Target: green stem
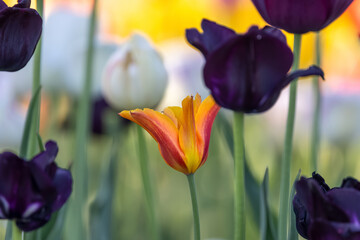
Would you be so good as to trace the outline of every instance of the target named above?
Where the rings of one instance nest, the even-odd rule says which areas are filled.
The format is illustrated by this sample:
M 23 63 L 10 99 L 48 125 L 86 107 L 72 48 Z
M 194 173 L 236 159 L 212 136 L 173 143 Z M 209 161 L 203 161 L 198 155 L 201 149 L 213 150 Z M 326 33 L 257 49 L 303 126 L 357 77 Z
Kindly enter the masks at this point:
M 279 224 L 278 229 L 279 239 L 286 239 L 287 235 L 287 225 L 289 206 L 288 202 L 289 202 L 290 173 L 291 167 L 292 150 L 293 138 L 293 134 L 295 118 L 296 106 L 297 80 L 294 80 L 290 85 L 290 91 L 288 111 L 284 148 L 283 157 L 281 165 L 281 172 L 280 195 L 279 220 Z M 294 60 L 292 70 L 293 71 L 297 70 L 299 67 L 300 52 L 301 40 L 301 34 L 294 34 Z
M 84 214 L 83 213 L 85 204 L 87 200 L 87 187 L 88 189 L 87 180 L 87 173 L 88 169 L 87 164 L 87 142 L 89 134 L 91 96 L 92 80 L 92 75 L 94 52 L 94 44 L 97 13 L 97 0 L 94 0 L 90 21 L 88 34 L 87 51 L 85 70 L 85 76 L 82 95 L 79 101 L 76 126 L 76 136 L 75 149 L 76 149 L 74 165 L 74 202 L 72 208 L 75 211 L 73 220 L 74 224 L 78 226 L 74 233 L 73 239 L 82 239 L 86 238 Z
M 13 227 L 12 225 L 12 240 L 22 240 L 22 232 L 16 225 L 14 220 L 12 223 Z
M 141 127 L 137 125 L 138 141 L 138 147 L 140 163 L 141 172 L 142 178 L 145 194 L 147 205 L 148 218 L 149 218 L 151 230 L 151 235 L 153 240 L 157 240 L 160 239 L 158 227 L 158 223 L 156 215 L 154 200 L 153 191 L 151 185 L 149 170 L 147 154 L 147 147 L 145 138 L 144 133 Z
M 194 228 L 194 240 L 200 240 L 200 225 L 199 212 L 197 200 L 196 189 L 195 183 L 194 174 L 188 174 L 187 177 L 190 190 L 192 205 L 193 212 Z
M 244 167 L 244 158 L 245 154 L 244 143 L 244 114 L 239 112 L 234 112 L 234 152 L 235 150 L 234 159 L 235 168 L 234 197 L 234 205 L 235 203 L 234 210 L 235 214 L 234 239 L 237 240 L 244 240 L 245 238 L 246 221 L 245 216 L 245 190 Z
M 30 134 L 27 152 L 26 155 L 27 158 L 30 158 L 39 152 L 38 146 L 37 143 L 37 134 L 39 133 L 40 117 L 41 94 L 40 94 L 38 103 L 35 107 L 35 111 L 36 113 L 33 118 L 32 124 L 30 130 Z M 41 36 L 38 43 L 34 54 L 33 77 L 32 92 L 32 96 L 34 96 L 39 88 L 40 88 L 41 80 L 41 56 L 42 42 L 42 38 Z M 43 0 L 37 0 L 37 12 L 41 15 L 39 16 L 43 16 Z
M 312 81 L 313 87 L 314 99 L 315 101 L 314 106 L 313 121 L 312 132 L 311 143 L 310 162 L 311 172 L 316 171 L 317 169 L 317 165 L 319 149 L 320 135 L 320 121 L 321 99 L 321 93 L 319 77 L 315 76 Z M 316 32 L 315 48 L 316 54 L 315 59 L 316 65 L 319 66 L 321 65 L 321 41 L 320 32 Z

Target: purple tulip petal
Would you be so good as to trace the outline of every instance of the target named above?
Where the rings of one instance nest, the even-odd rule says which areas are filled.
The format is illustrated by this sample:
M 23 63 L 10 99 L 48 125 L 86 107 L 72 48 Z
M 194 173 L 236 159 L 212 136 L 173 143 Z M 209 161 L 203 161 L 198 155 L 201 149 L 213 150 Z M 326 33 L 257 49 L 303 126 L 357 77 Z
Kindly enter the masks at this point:
M 309 240 L 360 240 L 360 226 L 357 224 L 345 224 L 320 220 L 315 220 L 313 224 L 311 226 L 309 230 Z
M 48 166 L 54 162 L 56 157 L 58 153 L 58 148 L 57 144 L 53 141 L 48 141 L 45 145 L 45 151 L 42 152 L 35 156 L 32 160 L 35 164 L 36 164 L 43 170 L 45 170 Z
M 308 237 L 308 228 L 310 221 L 310 217 L 305 207 L 299 197 L 295 195 L 294 199 L 293 200 L 293 210 L 295 214 L 296 220 L 296 227 L 298 232 L 303 238 L 307 239 Z
M 0 0 L 0 11 L 3 9 L 8 7 L 4 1 Z
M 204 69 L 204 77 L 206 86 L 210 88 L 211 92 L 218 104 L 226 108 L 247 113 L 261 112 L 266 110 L 274 104 L 280 92 L 274 93 L 274 90 L 283 85 L 283 80 L 291 66 L 293 58 L 290 48 L 280 39 L 276 38 L 273 34 L 260 30 L 256 27 L 251 27 L 246 35 L 239 35 L 223 44 L 220 48 L 209 54 Z M 265 100 L 262 98 L 268 95 L 270 91 L 273 95 Z
M 322 70 L 316 67 L 311 67 L 306 70 L 299 70 L 287 76 L 293 61 L 293 55 L 291 49 L 288 47 L 285 36 L 280 30 L 268 26 L 260 30 L 257 26 L 251 26 L 246 34 L 237 34 L 227 28 L 207 20 L 202 21 L 203 34 L 201 34 L 195 29 L 191 29 L 187 31 L 187 38 L 190 43 L 197 48 L 204 54 L 206 61 L 203 72 L 205 84 L 211 91 L 211 93 L 215 100 L 220 106 L 236 111 L 247 113 L 258 113 L 266 111 L 274 105 L 284 87 L 285 87 L 294 79 L 301 76 L 316 75 L 324 76 Z
M 314 172 L 313 171 L 312 177 L 319 185 L 322 189 L 324 192 L 328 192 L 330 189 L 330 188 L 325 182 L 324 178 L 320 175 Z
M 296 217 L 296 224 L 298 232 L 306 239 L 313 240 L 360 240 L 360 191 L 356 188 L 360 182 L 352 178 L 344 179 L 343 183 L 341 188 L 335 188 L 329 189 L 324 180 L 320 175 L 313 173 L 313 177 L 307 179 L 302 177 L 295 185 L 297 192 L 293 201 L 293 206 Z
M 72 177 L 70 171 L 59 168 L 54 161 L 58 151 L 57 143 L 50 141 L 46 143 L 46 150 L 36 156 L 30 161 L 25 161 L 14 154 L 9 152 L 5 152 L 0 155 L 0 219 L 15 219 L 18 227 L 24 231 L 30 231 L 40 227 L 50 220 L 51 214 L 62 206 L 70 196 L 72 189 Z
M 49 208 L 44 207 L 40 209 L 29 218 L 25 218 L 19 219 L 16 220 L 16 225 L 23 231 L 27 232 L 32 231 L 43 226 L 44 225 L 50 220 L 51 216 L 51 212 Z
M 343 13 L 353 0 L 300 0 L 302 1 L 294 0 L 252 0 L 252 1 L 262 17 L 267 23 L 276 27 L 286 30 L 287 32 L 300 34 L 312 31 L 319 31 L 326 27 Z
M 39 194 L 41 194 L 45 203 L 50 204 L 56 200 L 57 194 L 56 188 L 54 187 L 53 180 L 45 171 L 38 167 L 39 166 L 33 163 L 34 162 L 29 162 L 29 166 L 28 167 L 31 172 L 32 176 L 32 180 L 39 191 Z
M 345 11 L 350 5 L 353 1 L 354 0 L 330 0 L 329 3 L 331 7 L 331 10 L 326 22 L 324 23 L 322 28 L 324 28 L 330 24 L 341 15 L 345 12 Z
M 344 210 L 340 207 L 332 202 L 323 191 L 317 182 L 313 178 L 307 179 L 303 177 L 298 181 L 296 182 L 295 187 L 297 192 L 296 196 L 303 204 L 307 210 L 311 218 L 322 218 L 331 221 L 343 222 L 347 222 L 351 220 Z
M 284 81 L 285 86 L 289 84 L 292 81 L 297 78 L 301 77 L 312 76 L 310 75 L 316 76 L 320 76 L 323 80 L 324 78 L 324 72 L 319 67 L 315 66 L 312 66 L 307 69 L 303 69 L 297 70 L 291 73 L 287 76 L 286 81 Z
M 31 2 L 30 0 L 18 0 L 18 4 L 17 4 L 12 7 L 17 8 L 30 8 Z
M 309 233 L 309 240 L 343 240 L 345 239 L 341 237 L 336 230 L 329 222 L 325 222 L 320 220 L 316 221 L 314 221 L 314 223 L 310 226 Z
M 16 71 L 24 67 L 30 59 L 34 52 L 42 31 L 42 20 L 39 14 L 33 9 L 23 8 L 10 7 L 4 8 L 0 11 L 0 71 Z
M 286 37 L 279 29 L 269 26 L 265 26 L 262 31 L 263 31 L 273 36 L 278 39 L 283 41 L 286 45 L 287 43 Z
M 211 52 L 218 48 L 222 44 L 231 38 L 236 36 L 236 34 L 233 30 L 218 24 L 209 20 L 203 19 L 201 25 L 201 26 L 204 31 L 202 35 L 197 29 L 186 29 L 186 37 L 189 43 L 195 47 L 200 50 L 205 57 Z
M 4 153 L 0 154 L 0 182 L 2 183 L 0 186 L 0 195 L 2 199 L 0 202 L 2 211 L 6 218 L 21 218 L 25 213 L 29 205 L 35 204 L 41 207 L 45 203 L 40 193 L 36 191 L 36 186 L 32 185 L 32 180 L 31 173 L 29 169 L 29 162 L 26 162 L 15 155 L 9 152 Z
M 359 223 L 359 231 L 360 229 L 360 191 L 357 190 L 352 188 L 335 188 L 331 190 L 326 194 L 332 203 L 342 209 L 348 215 L 352 222 L 356 222 Z
M 58 193 L 57 197 L 52 206 L 52 212 L 56 211 L 62 207 L 69 197 L 72 191 L 72 186 L 73 180 L 70 171 L 59 168 L 58 168 L 55 175 L 54 180 L 54 184 L 56 189 Z
M 352 188 L 357 190 L 360 191 L 360 182 L 353 178 L 349 177 L 345 179 L 344 179 L 342 183 L 341 188 Z

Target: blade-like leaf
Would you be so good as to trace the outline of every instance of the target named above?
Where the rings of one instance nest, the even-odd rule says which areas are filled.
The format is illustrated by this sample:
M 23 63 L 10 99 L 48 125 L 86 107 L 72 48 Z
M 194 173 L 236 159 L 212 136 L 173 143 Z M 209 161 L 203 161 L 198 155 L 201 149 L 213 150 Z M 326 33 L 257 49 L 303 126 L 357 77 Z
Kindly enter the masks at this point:
M 95 197 L 90 203 L 89 212 L 90 216 L 89 220 L 90 234 L 90 239 L 98 240 L 102 240 L 111 239 L 111 232 L 112 208 L 115 189 L 115 183 L 117 167 L 118 157 L 117 151 L 119 146 L 118 147 L 118 143 L 114 141 L 112 149 L 112 153 L 110 157 L 110 161 L 104 161 L 103 171 L 102 171 L 99 188 L 97 192 Z
M 7 226 L 6 231 L 5 240 L 12 240 L 12 221 L 8 220 L 7 222 Z
M 260 196 L 260 208 L 259 206 L 260 212 L 260 232 L 261 240 L 276 240 L 275 228 L 273 222 L 272 217 L 268 203 L 268 181 L 269 183 L 268 169 L 266 169 L 261 187 Z
M 43 236 L 45 236 L 41 239 L 52 240 L 59 240 L 63 239 L 63 233 L 65 222 L 66 213 L 68 209 L 69 204 L 67 203 L 55 214 L 53 214 L 52 218 L 49 224 L 51 224 L 48 229 L 44 229 L 43 232 Z
M 39 133 L 37 135 L 38 144 L 40 151 L 41 152 L 45 151 L 44 145 L 41 137 Z
M 295 193 L 295 182 L 300 179 L 299 178 L 301 173 L 301 171 L 300 169 L 295 179 L 291 190 L 290 197 L 289 205 L 291 206 L 288 208 L 292 210 L 289 213 L 289 223 L 288 236 L 288 240 L 296 240 L 298 239 L 298 235 L 297 231 L 296 226 L 295 214 L 292 207 L 292 201 L 294 197 Z
M 32 122 L 34 118 L 34 114 L 37 114 L 36 109 L 36 107 L 39 103 L 40 97 L 39 99 L 41 87 L 39 87 L 36 91 L 31 100 L 29 106 L 26 117 L 25 125 L 23 133 L 22 138 L 19 155 L 21 156 L 19 157 L 25 158 L 27 155 L 29 143 L 30 136 L 31 132 L 31 128 Z

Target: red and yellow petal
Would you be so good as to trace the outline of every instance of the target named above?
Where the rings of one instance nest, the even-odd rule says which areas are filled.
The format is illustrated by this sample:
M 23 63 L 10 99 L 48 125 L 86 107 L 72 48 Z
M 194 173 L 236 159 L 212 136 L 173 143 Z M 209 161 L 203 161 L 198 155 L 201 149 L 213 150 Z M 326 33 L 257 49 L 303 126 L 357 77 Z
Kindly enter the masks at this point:
M 182 111 L 181 107 L 176 107 L 177 106 L 173 107 L 168 107 L 163 110 L 164 114 L 170 118 L 174 123 L 177 129 L 178 127 L 179 129 L 179 122 L 182 115 Z
M 200 143 L 203 142 L 201 147 L 199 146 L 200 147 L 199 151 L 201 151 L 202 158 L 200 166 L 206 161 L 210 139 L 211 132 L 212 126 L 216 116 L 220 109 L 220 106 L 216 104 L 216 103 L 211 95 L 209 95 L 200 105 L 197 113 L 195 117 L 196 126 L 197 134 L 198 138 L 202 138 L 198 140 L 198 144 L 202 144 Z
M 122 111 L 119 115 L 132 121 L 136 123 L 142 127 L 158 142 L 160 151 L 163 157 L 167 164 L 176 170 L 186 173 L 187 172 L 187 168 L 184 161 L 184 154 L 181 149 L 179 145 L 178 138 L 178 131 L 171 119 L 167 116 L 151 109 L 147 109 L 141 110 L 137 109 L 132 111 Z
M 138 109 L 131 111 L 122 111 L 119 115 L 136 123 L 149 132 L 154 139 L 158 142 L 159 146 L 160 152 L 167 164 L 176 170 L 188 174 L 194 173 L 207 159 L 212 124 L 220 108 L 215 102 L 211 95 L 202 102 L 199 93 L 195 97 L 189 96 L 184 99 L 182 103 L 182 107 L 169 107 L 164 110 L 164 113 L 157 112 L 151 109 L 146 109 L 142 110 Z
M 188 96 L 183 100 L 182 105 L 183 113 L 183 117 L 180 129 L 179 130 L 179 142 L 181 147 L 184 152 L 194 151 L 194 148 L 196 140 L 196 135 L 195 120 L 193 102 L 193 97 Z

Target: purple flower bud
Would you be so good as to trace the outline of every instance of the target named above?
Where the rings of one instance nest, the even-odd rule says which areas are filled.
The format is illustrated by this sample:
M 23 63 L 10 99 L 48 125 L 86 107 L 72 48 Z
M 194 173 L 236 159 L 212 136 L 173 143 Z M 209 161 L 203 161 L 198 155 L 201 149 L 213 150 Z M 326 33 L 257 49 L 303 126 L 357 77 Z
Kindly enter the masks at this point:
M 293 59 L 293 54 L 286 42 L 286 37 L 282 34 L 280 30 L 270 27 L 260 29 L 256 26 L 252 26 L 246 34 L 236 34 L 233 30 L 217 24 L 208 20 L 203 20 L 201 25 L 203 30 L 202 34 L 196 29 L 187 29 L 186 36 L 189 43 L 201 51 L 206 60 L 203 72 L 204 76 L 205 84 L 211 91 L 211 93 L 218 104 L 226 108 L 246 113 L 257 113 L 265 111 L 272 107 L 278 98 L 282 89 L 286 87 L 290 82 L 300 76 L 319 75 L 323 77 L 323 73 L 320 68 L 313 66 L 308 69 L 295 71 L 290 74 L 287 74 L 292 65 Z
M 46 143 L 46 150 L 38 154 L 32 160 L 27 161 L 10 152 L 4 152 L 0 154 L 0 219 L 6 219 L 15 220 L 18 227 L 24 231 L 32 231 L 46 224 L 50 219 L 52 213 L 60 209 L 69 197 L 72 191 L 72 177 L 69 171 L 58 167 L 54 161 L 58 151 L 57 143 L 50 141 Z
M 295 187 L 297 192 L 293 200 L 293 207 L 296 218 L 296 226 L 300 235 L 306 239 L 313 240 L 360 240 L 360 209 L 359 205 L 360 197 L 360 184 L 356 179 L 350 178 L 344 179 L 340 188 L 334 188 L 330 189 L 321 176 L 314 173 L 312 178 L 302 178 L 296 182 Z
M 24 67 L 30 59 L 34 52 L 42 31 L 42 19 L 35 9 L 29 9 L 31 0 L 19 0 L 17 4 L 12 7 L 8 7 L 2 0 L 0 0 L 0 71 L 17 71 Z
M 312 31 L 319 31 L 326 27 L 343 13 L 352 2 L 354 0 L 281 0 L 252 0 L 252 1 L 262 17 L 270 25 L 283 29 L 288 32 L 299 34 L 306 33 Z

